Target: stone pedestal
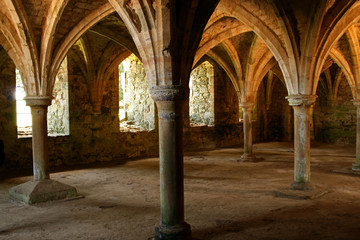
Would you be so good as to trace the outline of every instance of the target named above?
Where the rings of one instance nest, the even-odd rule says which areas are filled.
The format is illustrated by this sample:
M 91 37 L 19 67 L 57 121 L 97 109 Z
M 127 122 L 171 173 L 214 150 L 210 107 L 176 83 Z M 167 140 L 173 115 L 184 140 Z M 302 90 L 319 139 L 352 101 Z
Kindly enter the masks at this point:
M 155 228 L 155 240 L 181 240 L 190 239 L 191 232 L 189 224 L 185 223 L 184 218 L 184 191 L 183 168 L 183 144 L 182 140 L 183 136 L 183 108 L 185 100 L 189 95 L 181 89 L 173 88 L 157 88 L 151 90 L 152 99 L 157 103 L 159 124 L 159 146 L 160 168 L 160 222 Z
M 360 171 L 360 101 L 355 101 L 353 102 L 357 109 L 357 122 L 356 139 L 356 156 L 355 163 L 353 163 L 352 168 L 353 171 Z
M 295 95 L 287 97 L 289 104 L 293 107 L 294 111 L 294 182 L 291 186 L 291 189 L 298 190 L 309 190 L 314 189 L 310 183 L 310 111 L 311 105 L 315 102 L 316 96 L 310 95 Z
M 76 196 L 76 189 L 49 179 L 49 163 L 48 148 L 47 125 L 47 109 L 51 102 L 51 97 L 28 97 L 25 98 L 27 105 L 31 107 L 32 121 L 32 133 L 33 167 L 34 180 L 14 187 L 9 190 L 10 197 L 15 200 L 30 204 Z
M 244 161 L 249 162 L 254 162 L 259 161 L 253 153 L 252 148 L 252 114 L 254 103 L 243 103 L 239 105 L 242 107 L 243 115 L 243 122 L 244 142 L 244 153 L 241 157 L 239 161 L 244 162 Z
M 77 196 L 77 192 L 75 188 L 68 185 L 57 182 L 49 179 L 47 179 L 40 181 L 30 181 L 19 185 L 14 187 L 9 190 L 10 197 L 15 200 L 22 202 L 26 204 L 32 204 L 50 201 L 73 197 Z

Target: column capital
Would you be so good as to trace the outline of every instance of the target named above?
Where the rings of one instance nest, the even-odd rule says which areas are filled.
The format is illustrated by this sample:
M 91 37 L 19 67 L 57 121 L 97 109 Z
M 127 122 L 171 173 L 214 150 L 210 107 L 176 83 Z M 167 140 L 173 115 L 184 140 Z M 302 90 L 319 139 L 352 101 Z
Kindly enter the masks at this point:
M 240 103 L 240 107 L 244 109 L 252 109 L 254 105 L 254 103 L 252 102 L 242 102 L 244 103 Z
M 31 107 L 32 106 L 49 106 L 51 105 L 52 97 L 48 96 L 28 96 L 23 99 L 26 101 L 26 105 Z
M 286 98 L 289 102 L 289 105 L 292 106 L 310 105 L 311 105 L 316 102 L 315 101 L 317 97 L 316 95 L 304 95 L 298 94 L 300 95 L 291 95 L 286 97 Z
M 186 88 L 180 85 L 166 85 L 164 86 L 159 86 L 151 87 L 150 89 L 150 93 L 152 98 L 155 102 L 158 101 L 169 101 L 184 100 L 188 99 L 189 95 L 189 88 Z

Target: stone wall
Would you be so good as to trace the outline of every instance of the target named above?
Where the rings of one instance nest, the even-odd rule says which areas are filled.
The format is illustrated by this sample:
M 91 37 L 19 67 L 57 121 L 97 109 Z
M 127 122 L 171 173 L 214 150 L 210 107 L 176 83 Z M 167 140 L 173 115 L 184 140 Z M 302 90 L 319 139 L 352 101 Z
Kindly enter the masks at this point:
M 242 123 L 239 122 L 239 103 L 237 94 L 233 85 L 230 79 L 222 68 L 220 68 L 217 64 L 213 64 L 214 68 L 214 87 L 215 85 L 214 94 L 215 104 L 214 108 L 215 122 L 215 129 L 214 136 L 216 143 L 216 147 L 238 146 L 238 147 L 242 146 L 243 142 L 243 128 Z
M 32 168 L 31 138 L 23 139 L 18 139 L 17 134 L 16 111 L 16 101 L 15 97 L 16 79 L 15 66 L 8 56 L 5 61 L 0 64 L 0 135 L 0 168 L 11 169 L 20 167 L 27 168 Z
M 266 132 L 268 131 L 267 126 L 267 120 L 266 99 L 264 82 L 262 82 L 259 87 L 259 89 L 257 93 L 256 101 L 253 112 L 252 119 L 253 119 L 252 126 L 252 133 L 253 143 L 264 141 L 265 141 L 267 134 Z M 239 111 L 242 111 L 241 107 Z M 240 114 L 241 118 L 243 117 Z
M 0 117 L 0 168 L 7 165 L 7 160 L 14 151 L 14 147 L 16 139 L 17 134 L 16 121 L 16 114 L 14 110 L 16 106 L 15 97 L 15 67 L 13 63 L 8 58 L 0 67 Z
M 216 65 L 214 65 L 215 75 L 214 81 L 215 87 L 215 91 L 214 95 L 215 101 L 215 106 L 214 110 L 215 120 L 216 125 L 243 125 L 239 123 L 239 106 L 238 97 L 234 87 L 230 79 L 227 75 L 223 69 Z
M 125 86 L 123 86 L 126 117 L 125 119 L 126 125 L 132 125 L 139 126 L 143 128 L 148 130 L 155 129 L 155 105 L 150 95 L 144 67 L 141 61 L 133 54 L 125 60 L 129 68 L 125 70 Z
M 114 161 L 126 161 L 132 158 L 158 156 L 158 130 L 146 131 L 124 132 L 119 130 L 119 72 L 115 71 L 106 84 L 100 113 L 94 112 L 89 93 L 89 83 L 80 68 L 80 64 L 68 56 L 68 81 L 70 134 L 66 136 L 49 136 L 49 154 L 51 167 L 65 165 L 84 165 L 95 162 Z M 241 146 L 243 141 L 242 125 L 239 121 L 238 102 L 234 87 L 224 71 L 217 66 L 214 69 L 215 126 L 206 126 L 194 127 L 184 126 L 184 151 L 190 151 L 204 149 L 211 149 L 219 147 Z M 0 138 L 3 142 L 5 157 L 3 165 L 5 169 L 18 169 L 23 168 L 32 169 L 32 148 L 31 137 L 18 139 L 16 132 L 16 111 L 14 95 L 15 81 L 15 68 L 10 60 L 7 65 L 0 69 L 1 99 L 1 105 L 7 107 L 1 108 L 0 115 Z
M 287 90 L 283 83 L 276 77 L 274 84 L 271 95 L 271 102 L 265 103 L 263 109 L 266 107 L 263 118 L 265 122 L 265 126 L 264 131 L 266 131 L 266 136 L 263 137 L 267 141 L 287 141 L 292 140 L 293 130 L 293 113 L 292 109 L 289 105 L 289 102 L 285 99 L 288 95 Z M 268 104 L 268 106 L 265 105 Z
M 49 135 L 68 135 L 70 130 L 69 125 L 69 106 L 68 97 L 69 99 L 68 92 L 68 78 L 67 59 L 65 58 L 61 66 L 57 75 L 53 90 L 53 98 L 51 106 L 49 106 L 48 111 L 48 129 Z
M 194 123 L 210 125 L 214 125 L 214 68 L 207 60 L 191 72 L 189 87 L 190 87 L 189 112 L 190 122 Z
M 345 78 L 341 80 L 338 93 L 336 100 L 329 99 L 329 93 L 320 83 L 318 86 L 318 90 L 317 92 L 318 98 L 315 104 L 314 113 L 314 124 L 315 140 L 323 142 L 334 143 L 356 143 L 356 108 L 352 102 L 352 95 L 350 87 Z

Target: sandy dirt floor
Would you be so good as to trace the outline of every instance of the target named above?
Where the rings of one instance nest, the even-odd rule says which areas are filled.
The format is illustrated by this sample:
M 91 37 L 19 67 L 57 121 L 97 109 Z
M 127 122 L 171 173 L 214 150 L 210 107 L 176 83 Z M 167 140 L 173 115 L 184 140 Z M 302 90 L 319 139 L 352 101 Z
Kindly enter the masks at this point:
M 192 234 L 195 239 L 212 240 L 248 240 L 257 239 L 261 240 L 290 239 L 309 240 L 334 239 L 338 240 L 360 239 L 360 175 L 352 174 L 350 168 L 355 156 L 355 147 L 347 145 L 312 144 L 312 181 L 316 189 L 306 192 L 288 190 L 293 178 L 293 151 L 291 143 L 263 143 L 255 145 L 254 150 L 258 157 L 263 157 L 264 161 L 253 163 L 239 163 L 235 161 L 242 155 L 242 149 L 236 148 L 220 149 L 211 151 L 188 153 L 185 158 L 185 209 L 186 221 L 192 225 Z M 0 181 L 0 239 L 39 240 L 113 239 L 130 240 L 147 240 L 153 235 L 155 223 L 159 221 L 159 191 L 158 158 L 148 158 L 116 165 L 109 164 L 93 168 L 59 172 L 51 174 L 51 178 L 76 187 L 81 197 L 70 200 L 64 200 L 28 206 L 10 201 L 7 192 L 10 187 L 31 180 L 31 176 L 27 177 L 8 178 Z

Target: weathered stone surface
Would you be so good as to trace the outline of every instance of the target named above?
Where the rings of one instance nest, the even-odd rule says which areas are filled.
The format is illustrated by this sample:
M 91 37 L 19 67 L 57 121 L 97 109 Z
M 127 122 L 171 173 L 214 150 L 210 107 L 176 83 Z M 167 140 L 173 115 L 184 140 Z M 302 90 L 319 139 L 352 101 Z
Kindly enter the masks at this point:
M 57 75 L 53 90 L 53 98 L 51 104 L 48 108 L 48 117 L 47 115 L 48 123 L 48 129 L 49 135 L 68 135 L 70 131 L 69 120 L 69 113 L 68 78 L 67 60 L 66 57 L 61 66 Z
M 304 190 L 311 189 L 310 178 L 310 128 L 310 109 L 316 98 L 316 96 L 312 95 L 295 95 L 293 96 L 288 96 L 287 99 L 294 110 L 294 176 L 294 182 L 291 186 L 291 189 L 298 190 Z
M 293 130 L 293 117 L 292 110 L 285 98 L 287 95 L 287 91 L 282 82 L 278 79 L 276 79 L 273 88 L 271 92 L 271 101 L 267 103 L 265 99 L 257 105 L 258 109 L 258 113 L 260 111 L 264 114 L 259 116 L 259 118 L 261 117 L 268 122 L 266 124 L 264 127 L 264 131 L 266 131 L 266 137 L 265 141 L 287 141 L 292 140 Z M 263 128 L 257 123 L 253 124 L 257 130 L 256 133 Z M 262 95 L 259 91 L 258 98 Z M 262 96 L 266 97 L 265 92 L 263 92 L 264 95 Z
M 343 79 L 340 84 L 336 100 L 329 99 L 329 93 L 327 89 L 324 89 L 323 85 L 319 85 L 317 93 L 319 97 L 315 105 L 314 112 L 315 140 L 330 143 L 347 143 L 354 144 L 356 140 L 356 108 L 352 102 L 352 95 L 351 90 L 347 81 Z
M 150 93 L 144 67 L 141 61 L 133 54 L 125 60 L 127 65 L 129 66 L 129 69 L 119 74 L 124 74 L 124 80 L 125 86 L 122 86 L 124 93 L 123 98 L 123 103 L 126 116 L 123 121 L 129 125 L 133 125 L 142 127 L 149 130 L 155 129 L 155 105 L 150 95 Z
M 9 190 L 10 197 L 14 200 L 22 202 L 26 204 L 32 204 L 68 198 L 74 197 L 78 194 L 75 188 L 70 186 L 53 180 L 47 179 L 48 180 L 36 181 L 30 181 L 16 186 L 10 189 Z
M 209 125 L 213 125 L 215 120 L 214 119 L 214 68 L 210 63 L 206 61 L 192 71 L 190 78 L 190 91 L 189 112 L 190 122 L 204 124 Z

